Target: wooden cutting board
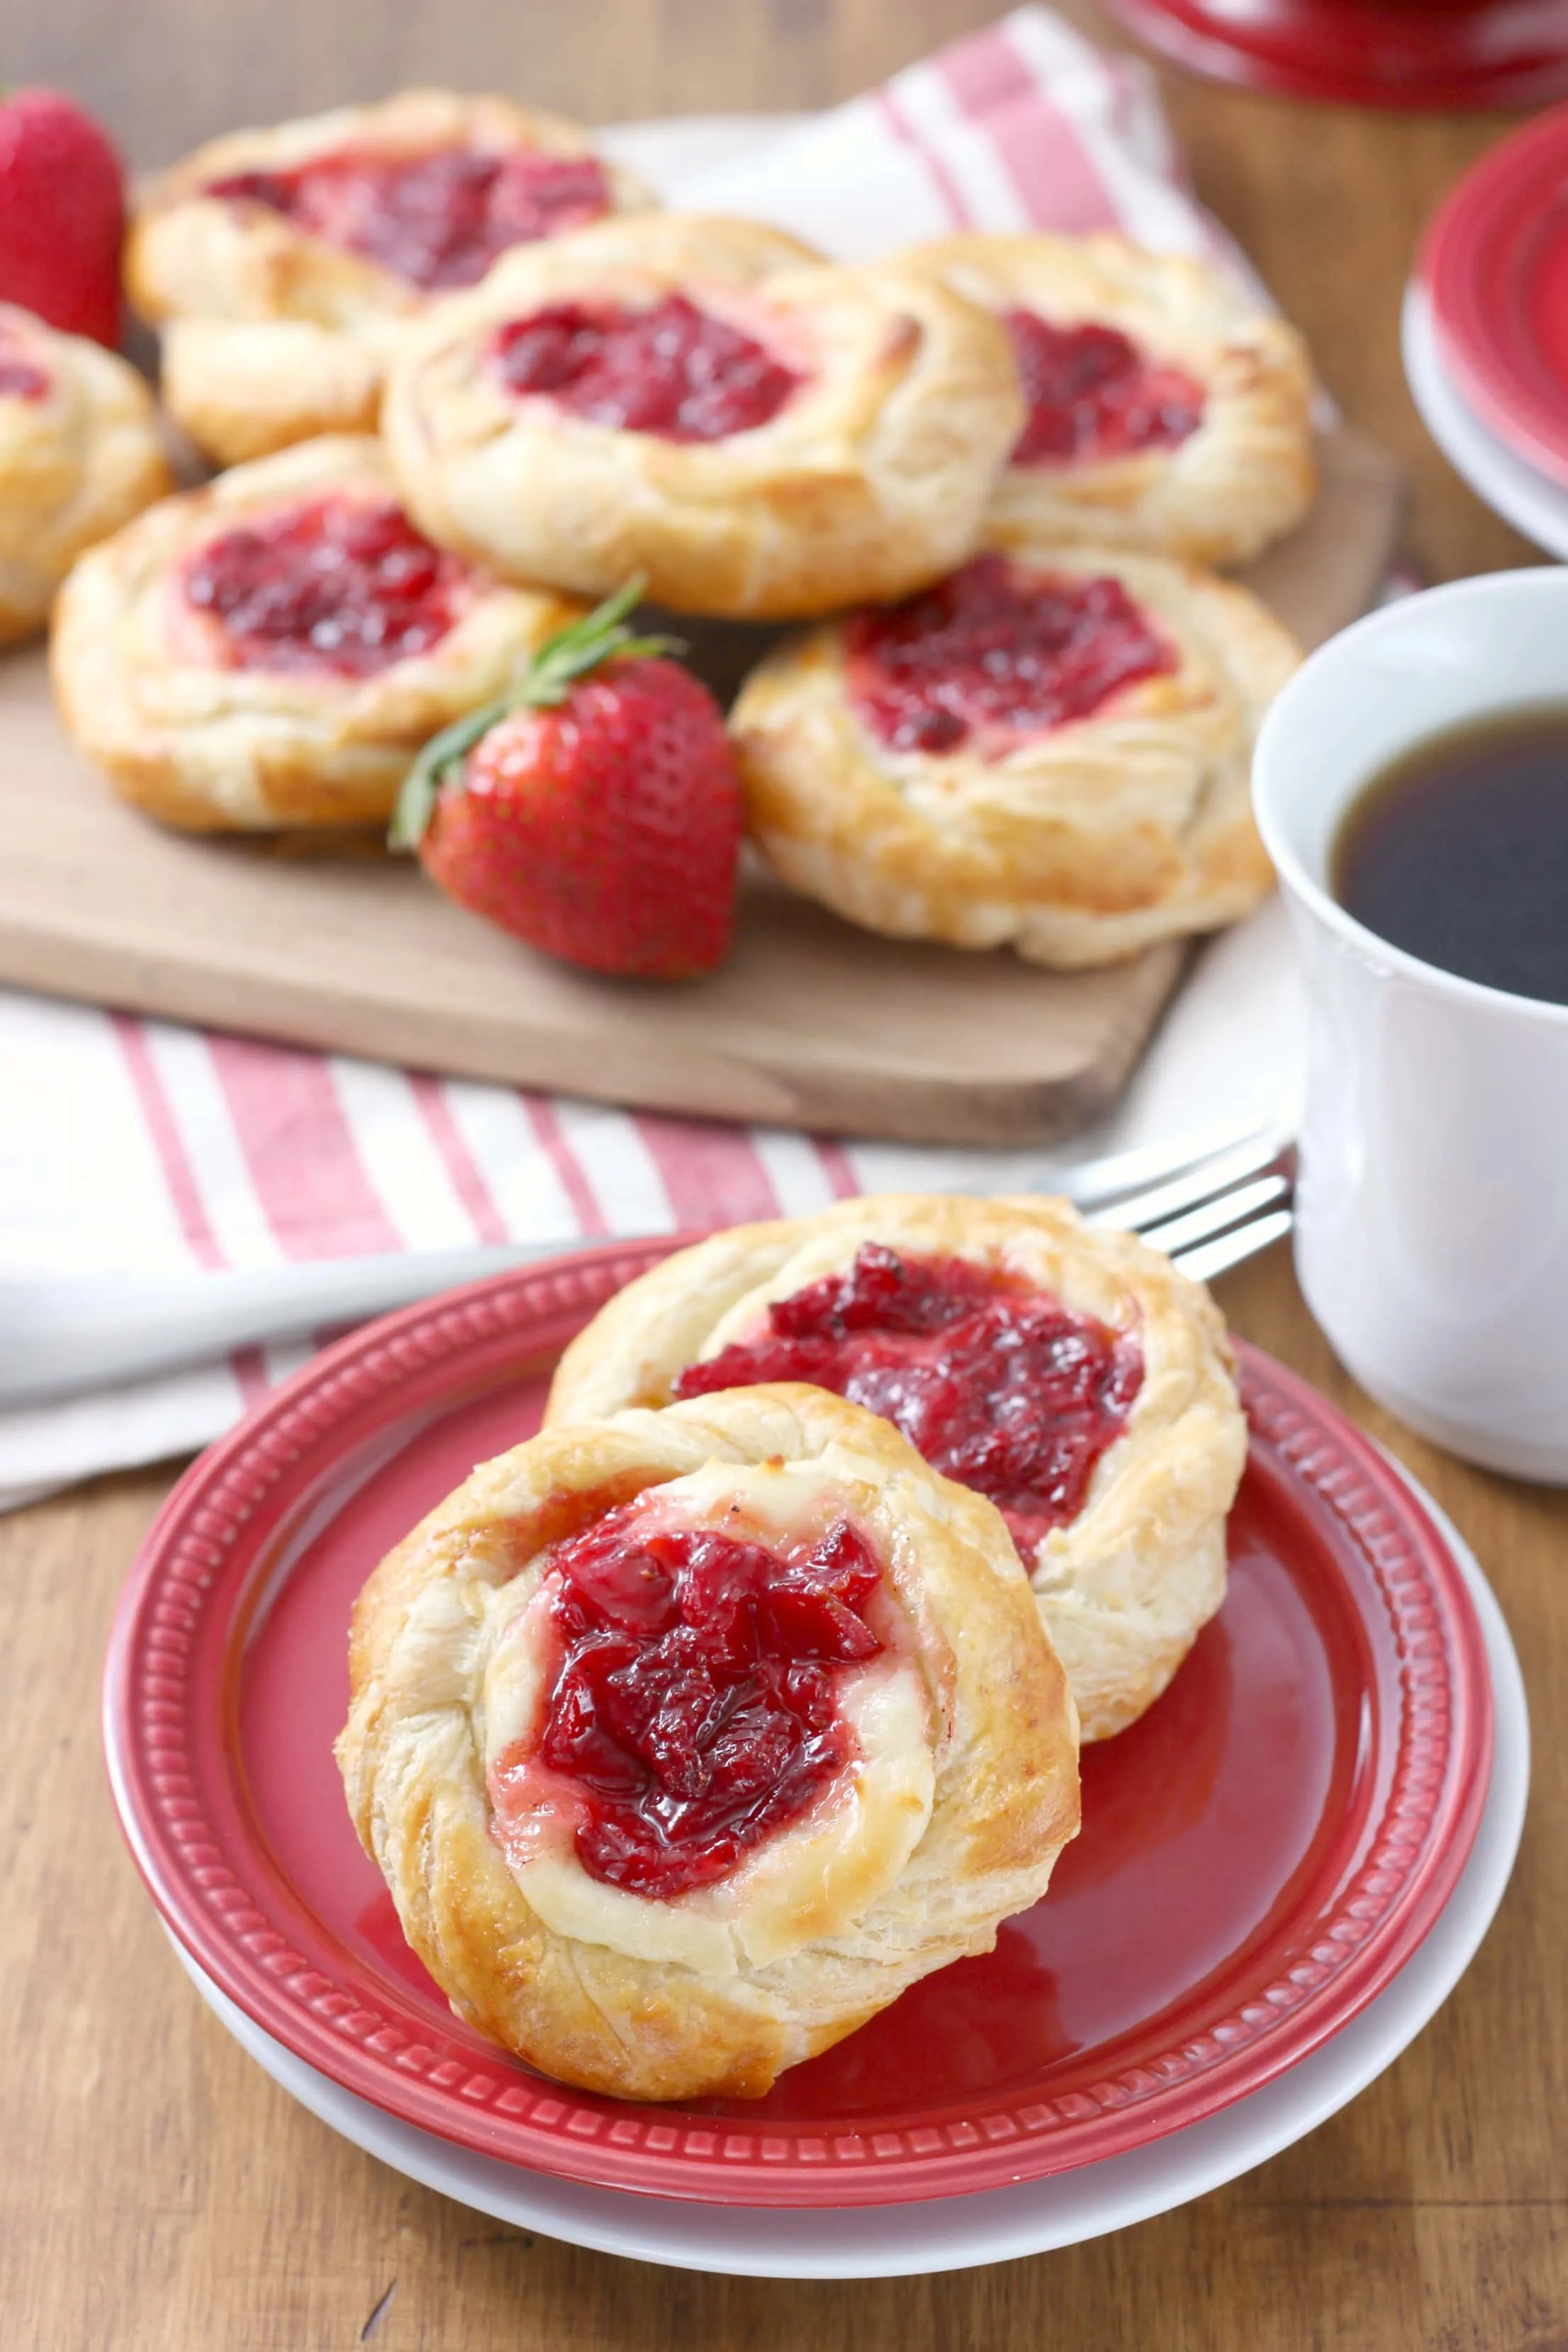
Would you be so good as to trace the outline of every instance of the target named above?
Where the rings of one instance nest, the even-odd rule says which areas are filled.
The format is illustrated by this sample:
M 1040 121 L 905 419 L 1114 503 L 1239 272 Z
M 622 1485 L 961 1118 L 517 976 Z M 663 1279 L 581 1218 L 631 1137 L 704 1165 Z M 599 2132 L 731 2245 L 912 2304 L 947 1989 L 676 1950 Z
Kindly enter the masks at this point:
M 519 1083 L 632 1105 L 886 1138 L 971 1144 L 1040 1140 L 1086 1124 L 1110 1104 L 1126 1079 L 1182 971 L 1185 950 L 1167 945 L 1097 972 L 1053 975 L 1002 951 L 976 953 L 884 940 L 856 929 L 757 875 L 747 877 L 735 953 L 711 980 L 673 987 L 593 979 L 540 957 L 441 898 L 410 863 L 374 856 L 287 856 L 264 845 L 169 834 L 122 806 L 68 742 L 52 709 L 41 651 L 31 647 L 0 661 L 0 980 L 47 992 L 464 1076 Z M 1314 644 L 1367 608 L 1394 552 L 1403 489 L 1392 459 L 1343 429 L 1322 445 L 1323 490 L 1308 522 L 1246 576 L 1305 644 Z M 754 633 L 695 629 L 693 656 L 718 690 L 754 646 Z

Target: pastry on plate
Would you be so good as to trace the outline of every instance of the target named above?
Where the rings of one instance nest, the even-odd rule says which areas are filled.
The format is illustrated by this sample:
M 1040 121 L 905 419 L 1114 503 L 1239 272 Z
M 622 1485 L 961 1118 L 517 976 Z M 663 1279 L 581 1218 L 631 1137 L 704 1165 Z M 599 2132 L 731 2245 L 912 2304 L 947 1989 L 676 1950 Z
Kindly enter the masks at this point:
M 1087 1741 L 1122 1730 L 1157 1698 L 1226 1593 L 1226 1520 L 1242 1470 L 1247 1442 L 1223 1321 L 1205 1291 L 1131 1236 L 1090 1229 L 1060 1200 L 895 1195 L 843 1201 L 815 1216 L 736 1227 L 670 1256 L 614 1297 L 568 1348 L 553 1380 L 550 1425 L 744 1388 L 750 1381 L 807 1380 L 887 1415 L 940 1471 L 988 1496 L 1006 1518 L 1072 1688 Z
M 29 311 L 0 303 L 0 644 L 24 637 L 43 627 L 58 586 L 82 550 L 116 529 L 174 487 L 151 393 L 130 364 L 86 338 L 56 331 Z
M 909 258 L 1005 320 L 1028 406 L 1028 419 L 994 494 L 985 525 L 987 542 L 1005 547 L 1052 540 L 1133 548 L 1223 566 L 1246 561 L 1300 520 L 1314 496 L 1310 362 L 1299 334 L 1278 317 L 1260 310 L 1212 264 L 1186 256 L 1146 252 L 1111 232 L 1087 236 L 966 234 L 919 248 Z
M 992 1947 L 1000 1920 L 1037 1901 L 1078 1821 L 1077 1732 L 1072 1703 L 1002 1519 L 989 1503 L 936 1475 L 887 1423 L 823 1391 L 784 1384 L 546 1432 L 477 1470 L 376 1569 L 355 1605 L 350 1650 L 351 1712 L 336 1749 L 358 1835 L 384 1874 L 409 1941 L 460 2016 L 557 2079 L 634 2100 L 762 2095 L 779 2073 L 836 2042 L 936 1968 Z
M 551 595 L 510 588 L 426 541 L 402 512 L 379 441 L 345 435 L 307 443 L 221 476 L 205 488 L 163 499 L 79 561 L 55 604 L 50 667 L 66 729 L 126 799 L 169 824 L 200 831 L 384 824 L 414 756 L 437 730 L 503 690 L 521 661 L 580 610 Z
M 980 555 L 931 590 L 895 606 L 841 616 L 774 649 L 749 677 L 731 714 L 752 835 L 769 864 L 792 886 L 874 931 L 979 949 L 1009 944 L 1026 960 L 1062 967 L 1104 964 L 1164 939 L 1213 929 L 1240 918 L 1268 891 L 1273 877 L 1250 813 L 1249 762 L 1261 715 L 1300 657 L 1293 641 L 1256 598 L 1236 584 L 1161 558 L 1042 544 Z
M 780 231 L 746 221 L 652 215 L 603 225 L 565 243 L 513 251 L 476 290 L 444 306 L 405 340 L 389 377 L 384 426 L 406 499 L 431 535 L 507 574 L 597 596 L 640 572 L 656 603 L 720 617 L 810 615 L 858 599 L 896 596 L 938 576 L 971 547 L 986 497 L 1024 417 L 1003 326 L 923 271 L 832 268 Z
M 471 284 L 511 245 L 568 234 L 621 210 L 639 210 L 652 201 L 637 182 L 602 158 L 575 125 L 501 100 L 416 89 L 372 105 L 226 135 L 204 146 L 153 181 L 137 205 L 125 255 L 128 289 L 139 310 L 164 326 L 163 387 L 166 404 L 201 448 L 223 464 L 237 462 L 325 432 L 374 428 L 386 359 L 403 325 L 436 298 Z

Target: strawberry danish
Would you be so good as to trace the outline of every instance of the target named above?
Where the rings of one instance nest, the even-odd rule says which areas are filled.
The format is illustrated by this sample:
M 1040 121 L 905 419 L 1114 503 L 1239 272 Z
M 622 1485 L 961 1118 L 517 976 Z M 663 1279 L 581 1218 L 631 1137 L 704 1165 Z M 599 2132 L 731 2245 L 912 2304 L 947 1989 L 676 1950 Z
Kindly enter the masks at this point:
M 547 1417 L 552 1426 L 677 1398 L 740 1404 L 752 1381 L 807 1381 L 889 1418 L 936 1469 L 989 1499 L 1003 1515 L 1029 1574 L 1046 1627 L 1067 1671 L 1087 1741 L 1122 1730 L 1157 1698 L 1226 1593 L 1225 1522 L 1241 1475 L 1247 1443 L 1223 1323 L 1207 1293 L 1131 1236 L 1089 1229 L 1068 1202 L 1040 1198 L 888 1196 L 844 1201 L 813 1217 L 736 1227 L 672 1255 L 616 1296 L 568 1348 L 555 1376 Z
M 987 511 L 985 538 L 998 547 L 1070 541 L 1131 548 L 1223 566 L 1245 562 L 1300 521 L 1314 494 L 1310 367 L 1301 338 L 1281 320 L 1257 308 L 1212 266 L 1191 257 L 1146 252 L 1110 232 L 1078 237 L 1038 233 L 1020 236 L 964 235 L 919 248 L 906 258 L 997 315 L 1006 326 L 1029 413 Z
M 56 331 L 29 311 L 0 303 L 0 644 L 24 637 L 43 627 L 58 584 L 82 550 L 111 532 L 173 488 L 152 395 L 131 365 L 86 338 Z
M 404 515 L 377 440 L 331 436 L 226 473 L 205 488 L 163 499 L 78 562 L 57 600 L 50 652 L 57 700 L 68 732 L 124 797 L 169 824 L 199 831 L 385 824 L 408 766 L 430 736 L 505 688 L 521 661 L 578 612 L 550 594 L 511 589 L 427 541 Z
M 1060 967 L 1102 965 L 1159 940 L 1212 929 L 1238 919 L 1268 891 L 1273 875 L 1251 817 L 1248 767 L 1261 714 L 1300 659 L 1295 644 L 1256 598 L 1237 585 L 1160 558 L 1042 543 L 980 555 L 927 592 L 894 606 L 857 612 L 780 646 L 748 677 L 731 715 L 753 841 L 784 881 L 872 930 L 975 949 L 1009 944 L 1026 960 Z
M 509 575 L 597 596 L 640 572 L 655 603 L 720 617 L 811 615 L 861 598 L 894 597 L 936 577 L 970 549 L 994 477 L 1024 421 L 1005 327 L 923 271 L 830 268 L 783 233 L 754 223 L 665 215 L 607 224 L 563 244 L 511 253 L 472 294 L 453 300 L 407 338 L 390 374 L 384 427 L 407 503 L 431 536 Z
M 988 1502 L 942 1477 L 883 1420 L 821 1390 L 782 1384 L 546 1432 L 479 1469 L 378 1567 L 355 1605 L 350 1652 L 351 1712 L 336 1749 L 358 1835 L 384 1874 L 408 1939 L 461 2017 L 557 2079 L 630 2099 L 761 2095 L 781 2072 L 840 2040 L 936 1968 L 993 1946 L 1000 1920 L 1037 1901 L 1078 1821 L 1077 1728 L 1072 1702 L 1001 1517 Z
M 137 206 L 125 257 L 131 299 L 149 320 L 164 323 L 164 402 L 201 449 L 222 464 L 235 463 L 326 432 L 374 428 L 386 359 L 406 322 L 452 290 L 470 286 L 511 246 L 560 236 L 653 201 L 636 181 L 598 155 L 575 125 L 501 100 L 416 89 L 377 104 L 231 134 L 208 143 L 155 180 Z

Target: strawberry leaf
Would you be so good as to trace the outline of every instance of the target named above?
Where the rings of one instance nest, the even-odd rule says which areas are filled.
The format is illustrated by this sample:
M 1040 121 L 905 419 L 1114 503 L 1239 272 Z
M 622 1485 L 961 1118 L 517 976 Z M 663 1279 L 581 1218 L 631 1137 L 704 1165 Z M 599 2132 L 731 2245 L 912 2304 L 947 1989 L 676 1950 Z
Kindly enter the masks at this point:
M 506 701 L 496 698 L 448 725 L 424 746 L 401 785 L 388 833 L 389 845 L 394 848 L 416 849 L 433 816 L 436 803 L 450 775 L 491 727 L 509 712 Z
M 646 575 L 635 575 L 600 605 L 549 639 L 540 649 L 509 700 L 510 707 L 555 708 L 564 701 L 572 685 L 612 657 L 628 658 L 682 651 L 679 640 L 655 636 L 637 637 L 625 625 L 626 614 L 633 609 L 646 587 Z
M 461 788 L 461 762 L 487 732 L 500 720 L 521 708 L 556 709 L 565 702 L 574 685 L 607 661 L 659 656 L 685 650 L 681 640 L 657 635 L 636 636 L 625 621 L 646 588 L 646 576 L 638 573 L 591 612 L 548 638 L 508 692 L 449 724 L 423 747 L 401 785 L 388 833 L 389 846 L 416 850 L 429 824 L 442 792 Z

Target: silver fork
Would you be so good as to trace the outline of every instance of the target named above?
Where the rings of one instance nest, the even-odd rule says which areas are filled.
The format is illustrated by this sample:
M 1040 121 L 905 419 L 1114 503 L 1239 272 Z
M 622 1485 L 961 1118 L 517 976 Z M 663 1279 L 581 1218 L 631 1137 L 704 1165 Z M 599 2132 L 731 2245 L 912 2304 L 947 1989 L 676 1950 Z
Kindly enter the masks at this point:
M 563 1255 L 584 1244 L 564 1239 L 537 1244 L 401 1254 L 284 1267 L 226 1272 L 18 1277 L 0 1279 L 0 1409 L 16 1408 L 128 1381 L 225 1355 L 237 1348 L 349 1325 L 493 1273 Z M 1207 1279 L 1279 1237 L 1289 1226 L 1294 1156 L 1278 1133 L 1234 1127 L 1080 1164 L 1058 1183 L 1094 1224 L 1136 1231 L 1197 1278 Z
M 1218 1152 L 1179 1176 L 1091 1206 L 1080 1201 L 1089 1224 L 1135 1232 L 1148 1244 L 1163 1251 L 1192 1278 L 1205 1282 L 1275 1242 L 1290 1231 L 1296 1169 L 1295 1146 L 1264 1131 Z

